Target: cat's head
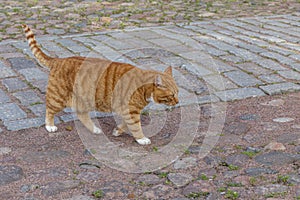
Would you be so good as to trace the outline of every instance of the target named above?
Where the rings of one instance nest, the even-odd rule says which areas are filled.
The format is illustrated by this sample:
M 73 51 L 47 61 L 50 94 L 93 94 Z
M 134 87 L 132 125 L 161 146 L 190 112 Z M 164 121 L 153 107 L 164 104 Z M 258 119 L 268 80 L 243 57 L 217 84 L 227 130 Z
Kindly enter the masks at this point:
M 154 87 L 153 98 L 154 102 L 161 104 L 164 104 L 169 106 L 173 106 L 177 104 L 179 102 L 178 97 L 178 87 L 172 75 L 172 67 L 168 67 L 163 73 L 156 75 L 155 80 Z

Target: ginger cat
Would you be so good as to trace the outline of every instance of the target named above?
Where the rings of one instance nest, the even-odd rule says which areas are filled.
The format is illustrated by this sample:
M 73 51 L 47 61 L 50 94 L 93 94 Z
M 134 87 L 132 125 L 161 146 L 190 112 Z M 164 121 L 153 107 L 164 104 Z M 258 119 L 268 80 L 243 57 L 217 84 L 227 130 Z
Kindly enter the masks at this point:
M 142 131 L 140 119 L 141 110 L 152 100 L 156 103 L 161 103 L 172 107 L 178 103 L 178 88 L 172 76 L 172 68 L 168 67 L 164 72 L 159 72 L 151 70 L 143 70 L 129 64 L 116 62 L 95 58 L 81 57 L 77 56 L 65 58 L 54 58 L 47 55 L 40 49 L 36 41 L 33 33 L 27 25 L 22 25 L 25 32 L 27 40 L 33 54 L 41 65 L 48 67 L 50 70 L 46 96 L 46 113 L 45 126 L 48 132 L 54 132 L 58 130 L 54 123 L 54 115 L 62 110 L 66 107 L 72 107 L 76 112 L 78 117 L 88 130 L 96 134 L 102 133 L 101 129 L 95 126 L 90 117 L 88 112 L 96 110 L 102 112 L 114 112 L 122 117 L 122 123 L 115 128 L 113 132 L 113 136 L 118 136 L 126 131 L 130 131 L 137 142 L 142 145 L 146 145 L 151 143 L 150 139 L 146 138 Z

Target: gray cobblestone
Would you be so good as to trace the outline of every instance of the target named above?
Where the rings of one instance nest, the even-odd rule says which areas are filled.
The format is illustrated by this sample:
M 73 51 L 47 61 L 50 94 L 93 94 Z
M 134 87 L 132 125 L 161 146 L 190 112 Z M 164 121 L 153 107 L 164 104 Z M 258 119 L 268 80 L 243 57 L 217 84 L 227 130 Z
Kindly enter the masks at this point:
M 80 45 L 76 42 L 70 39 L 65 38 L 63 39 L 59 39 L 55 41 L 59 43 L 71 51 L 75 53 L 89 52 L 91 50 L 89 49 L 84 46 Z
M 22 91 L 14 93 L 13 96 L 15 96 L 22 104 L 23 105 L 27 106 L 32 104 L 41 103 L 42 101 L 35 92 L 34 92 L 30 90 L 31 91 Z
M 46 91 L 47 86 L 48 82 L 48 80 L 39 80 L 32 82 L 32 85 L 37 88 L 43 93 L 47 92 Z
M 203 44 L 202 45 L 205 50 L 206 51 L 213 56 L 223 56 L 229 54 L 226 52 L 213 47 Z
M 268 94 L 270 95 L 281 94 L 287 92 L 291 92 L 298 91 L 300 90 L 300 86 L 297 84 L 292 83 L 288 82 L 284 83 L 280 83 L 264 86 L 260 86 L 260 88 Z
M 280 70 L 284 70 L 287 68 L 285 68 L 281 65 L 274 61 L 270 59 L 260 59 L 258 60 L 254 60 L 253 62 L 259 65 L 264 68 L 276 71 Z
M 237 85 L 236 85 L 231 81 L 226 78 L 222 78 L 221 75 L 212 75 L 210 76 L 206 76 L 203 78 L 207 84 L 211 85 L 214 88 L 219 91 L 220 91 L 228 89 L 232 89 L 237 88 Z
M 293 54 L 289 56 L 289 57 L 294 59 L 298 61 L 300 61 L 300 55 L 298 54 L 293 53 Z
M 277 75 L 275 74 L 270 74 L 266 75 L 262 75 L 258 77 L 259 79 L 267 83 L 277 83 L 284 82 L 285 80 Z
M 38 104 L 29 106 L 28 107 L 35 115 L 39 117 L 44 116 L 45 116 L 46 108 L 45 104 Z
M 197 75 L 199 77 L 207 76 L 208 75 L 213 74 L 213 72 L 197 64 L 193 63 L 186 65 L 182 65 L 181 68 L 185 69 L 190 72 Z
M 20 70 L 30 68 L 35 68 L 36 66 L 36 64 L 34 62 L 23 57 L 19 57 L 15 58 L 11 58 L 7 60 L 11 63 L 13 69 L 18 70 Z
M 235 83 L 240 86 L 245 87 L 253 86 L 257 85 L 262 84 L 262 82 L 251 76 L 244 72 L 240 71 L 229 71 L 231 72 L 227 72 L 223 74 L 230 79 Z
M 26 84 L 18 78 L 10 78 L 2 80 L 2 84 L 6 87 L 9 92 L 13 92 L 19 90 L 20 90 L 28 88 L 28 85 Z
M 237 88 L 239 89 L 235 89 L 229 90 L 221 91 L 214 93 L 223 101 L 230 101 L 243 99 L 253 97 L 263 96 L 266 94 L 257 88 Z
M 151 43 L 142 39 L 136 38 L 128 38 L 130 39 L 126 39 L 127 45 L 127 50 L 128 49 L 138 49 L 147 48 L 154 47 L 156 46 Z M 129 44 L 128 46 L 127 44 Z
M 261 55 L 269 58 L 277 60 L 278 62 L 283 64 L 287 64 L 287 65 L 292 63 L 294 62 L 296 62 L 291 59 L 285 56 L 283 56 L 277 53 L 271 52 L 264 52 L 262 53 L 261 54 Z
M 1 71 L 0 76 L 0 78 L 5 78 L 9 77 L 16 76 L 16 75 L 11 69 L 6 66 L 5 65 L 0 59 L 0 73 Z
M 27 116 L 27 115 L 17 104 L 13 103 L 8 103 L 6 104 L 0 104 L 0 119 L 3 121 L 9 121 L 19 119 L 26 118 Z
M 24 76 L 27 81 L 32 82 L 39 80 L 43 80 L 48 79 L 48 75 L 44 72 L 37 68 L 27 68 L 25 69 L 21 69 L 19 72 Z
M 0 104 L 10 102 L 11 100 L 10 99 L 4 91 L 0 89 Z
M 142 30 L 138 31 L 134 31 L 128 32 L 132 35 L 148 40 L 151 39 L 160 38 L 163 36 L 159 34 L 157 34 L 157 33 L 150 30 Z
M 4 124 L 8 130 L 12 131 L 16 131 L 29 128 L 35 127 L 39 127 L 43 125 L 44 125 L 44 118 L 30 118 L 26 119 L 21 119 L 13 121 L 5 121 Z
M 181 45 L 181 43 L 173 39 L 163 38 L 156 38 L 158 39 L 154 39 L 148 40 L 151 42 L 159 46 L 164 47 L 176 46 Z
M 16 48 L 15 48 L 10 45 L 0 45 L 0 54 L 5 53 L 10 53 L 17 52 Z
M 246 62 L 246 63 L 237 64 L 236 66 L 242 70 L 255 75 L 270 74 L 271 72 L 272 71 L 261 67 L 254 63 L 250 62 Z
M 294 71 L 287 70 L 285 71 L 278 71 L 279 74 L 283 77 L 287 79 L 300 80 L 300 75 L 299 73 Z
M 116 50 L 121 50 L 132 49 L 136 48 L 136 47 L 128 43 L 126 39 L 126 43 L 125 41 L 118 40 L 113 38 L 110 38 L 102 42 Z
M 220 58 L 225 61 L 227 62 L 238 63 L 244 62 L 247 61 L 242 58 L 234 55 L 224 55 L 226 56 L 221 56 Z
M 295 70 L 299 72 L 300 70 L 300 63 L 293 63 L 288 66 Z

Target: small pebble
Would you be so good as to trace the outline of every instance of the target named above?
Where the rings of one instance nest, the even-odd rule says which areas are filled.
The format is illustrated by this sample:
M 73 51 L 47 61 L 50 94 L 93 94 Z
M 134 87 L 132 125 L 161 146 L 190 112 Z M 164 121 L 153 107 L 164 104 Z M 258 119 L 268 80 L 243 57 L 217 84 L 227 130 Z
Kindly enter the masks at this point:
M 277 118 L 273 119 L 274 122 L 283 123 L 294 121 L 294 119 L 292 118 L 287 117 L 283 117 L 281 118 Z
M 265 147 L 264 149 L 267 150 L 269 150 L 282 151 L 286 150 L 286 147 L 281 143 L 276 142 L 272 142 L 270 143 L 266 146 Z

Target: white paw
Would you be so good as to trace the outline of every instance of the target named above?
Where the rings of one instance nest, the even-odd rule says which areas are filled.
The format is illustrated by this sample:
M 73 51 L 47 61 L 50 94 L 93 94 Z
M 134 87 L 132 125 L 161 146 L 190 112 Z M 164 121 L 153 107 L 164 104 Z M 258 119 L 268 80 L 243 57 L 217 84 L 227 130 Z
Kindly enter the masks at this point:
M 46 125 L 45 127 L 48 132 L 56 132 L 58 128 L 55 126 L 50 126 Z
M 148 138 L 144 137 L 140 139 L 135 140 L 141 145 L 146 145 L 151 144 L 151 140 Z
M 102 133 L 102 130 L 99 128 L 95 126 L 94 125 L 93 132 L 94 134 L 98 134 Z
M 115 128 L 112 133 L 113 136 L 117 137 L 121 135 L 117 129 L 118 128 Z

